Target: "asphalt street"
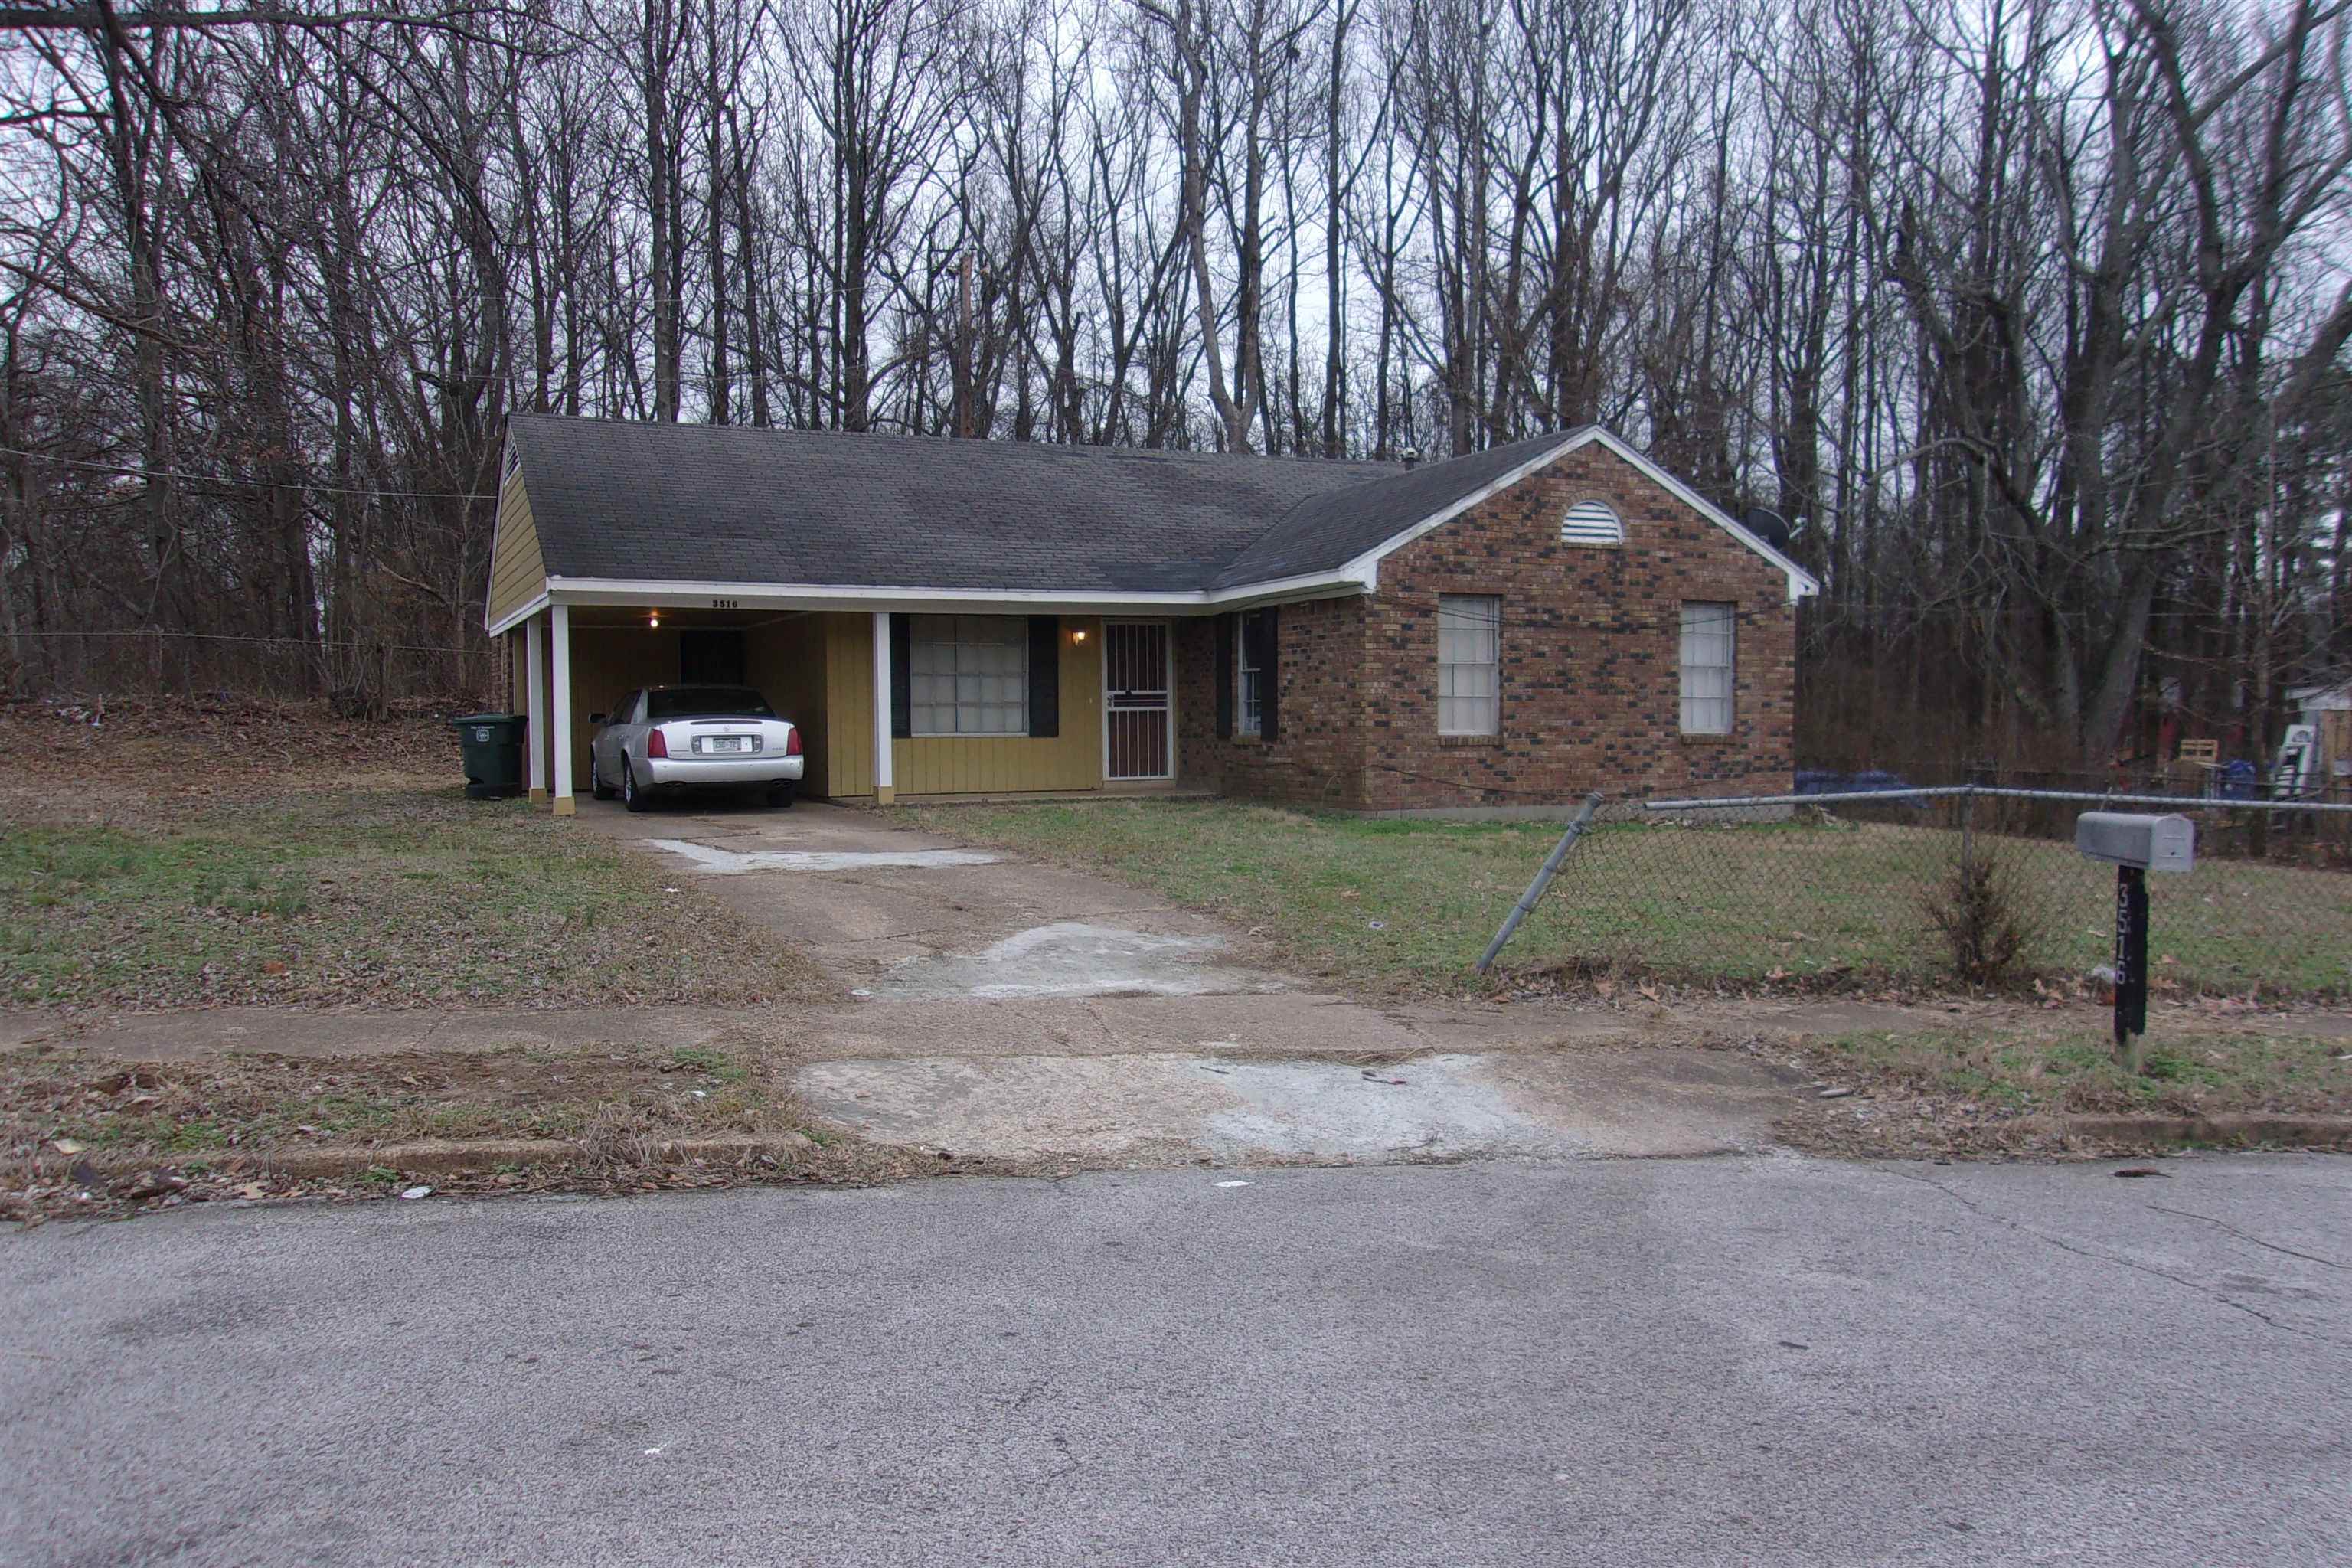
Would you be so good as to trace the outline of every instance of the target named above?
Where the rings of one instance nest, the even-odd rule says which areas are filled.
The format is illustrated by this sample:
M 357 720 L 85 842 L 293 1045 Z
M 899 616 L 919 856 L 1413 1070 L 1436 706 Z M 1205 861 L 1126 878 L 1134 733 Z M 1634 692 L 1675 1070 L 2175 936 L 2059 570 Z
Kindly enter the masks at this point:
M 2351 1162 L 2284 1156 L 2171 1160 L 2167 1178 L 2117 1180 L 2111 1165 L 1860 1165 L 1781 1157 L 1324 1170 L 1154 1172 L 1029 1182 L 940 1180 L 872 1191 L 758 1190 L 611 1200 L 446 1201 L 176 1213 L 118 1224 L 57 1225 L 0 1238 L 0 1563 L 13 1564 L 1195 1563 L 2334 1563 L 2352 1560 Z

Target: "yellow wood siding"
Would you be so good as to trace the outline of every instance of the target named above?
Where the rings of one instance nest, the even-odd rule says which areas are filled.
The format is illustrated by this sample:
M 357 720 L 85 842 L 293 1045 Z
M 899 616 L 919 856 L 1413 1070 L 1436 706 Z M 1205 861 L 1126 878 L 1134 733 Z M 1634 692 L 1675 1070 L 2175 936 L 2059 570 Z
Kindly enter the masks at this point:
M 998 736 L 922 737 L 893 741 L 894 786 L 898 795 L 1091 790 L 1102 784 L 1101 621 L 1093 617 L 1064 616 L 1060 642 L 1060 725 L 1056 737 Z M 874 794 L 872 761 L 872 633 L 870 617 L 863 615 L 827 616 L 825 676 L 829 794 L 841 797 Z M 1073 631 L 1085 630 L 1085 643 L 1074 642 Z
M 870 795 L 874 793 L 872 757 L 873 714 L 872 697 L 873 672 L 871 616 L 847 613 L 824 616 L 827 794 L 838 797 Z
M 488 619 L 492 625 L 536 596 L 544 587 L 546 574 L 522 472 L 519 466 L 502 483 L 495 544 L 488 596 Z
M 803 749 L 803 793 L 813 795 L 832 795 L 827 739 L 833 729 L 826 679 L 829 644 L 825 623 L 834 617 L 808 613 L 750 629 L 746 638 L 746 676 L 752 685 L 763 693 L 781 716 L 793 722 L 799 731 Z
M 595 729 L 590 716 L 607 712 L 615 700 L 639 687 L 677 683 L 679 668 L 678 636 L 674 626 L 653 629 L 641 626 L 605 627 L 574 626 L 571 637 L 572 681 L 572 717 L 574 791 L 583 795 L 589 793 L 589 743 Z

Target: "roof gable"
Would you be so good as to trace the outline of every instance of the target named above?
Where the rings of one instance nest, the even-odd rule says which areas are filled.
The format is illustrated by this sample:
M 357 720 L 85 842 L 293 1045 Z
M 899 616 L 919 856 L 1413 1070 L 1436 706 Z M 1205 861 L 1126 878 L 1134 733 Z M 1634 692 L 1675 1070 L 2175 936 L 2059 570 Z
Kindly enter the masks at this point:
M 1349 572 L 1366 575 L 1376 571 L 1379 561 L 1475 505 L 1587 445 L 1601 446 L 1781 572 L 1786 579 L 1790 602 L 1819 593 L 1819 584 L 1809 572 L 1602 426 L 1588 426 L 1564 435 L 1538 437 L 1477 456 L 1488 458 L 1515 457 L 1520 459 L 1477 488 L 1467 491 L 1391 535 L 1349 564 Z M 1441 468 L 1453 468 L 1472 460 L 1465 458 Z
M 547 578 L 646 584 L 692 583 L 968 595 L 1164 595 L 1169 602 L 1216 602 L 1314 583 L 1372 582 L 1384 555 L 1575 448 L 1596 440 L 1789 574 L 1791 597 L 1814 590 L 1802 570 L 1609 433 L 1594 426 L 1422 465 L 598 420 L 520 415 L 509 428 Z

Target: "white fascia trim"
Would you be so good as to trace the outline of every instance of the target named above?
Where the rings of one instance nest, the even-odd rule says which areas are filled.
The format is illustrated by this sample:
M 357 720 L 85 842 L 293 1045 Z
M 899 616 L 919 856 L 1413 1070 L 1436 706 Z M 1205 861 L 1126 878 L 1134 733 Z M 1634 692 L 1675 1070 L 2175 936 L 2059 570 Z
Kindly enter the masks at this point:
M 488 622 L 486 613 L 486 633 L 492 637 L 499 637 L 548 607 L 551 602 L 551 595 L 543 588 L 541 593 L 504 616 L 494 622 Z
M 1346 571 L 1308 574 L 1217 590 L 1087 593 L 1083 591 L 944 588 L 907 585 L 865 585 L 619 579 L 550 576 L 546 601 L 578 605 L 656 605 L 694 609 L 696 600 L 726 599 L 746 607 L 881 611 L 920 611 L 999 605 L 1029 612 L 1095 613 L 1157 610 L 1202 613 L 1234 605 L 1368 592 L 1369 584 L 1360 573 Z
M 1675 497 L 1688 505 L 1781 571 L 1787 578 L 1789 603 L 1819 594 L 1821 584 L 1811 574 L 1637 450 L 1605 429 L 1595 426 L 1579 442 L 1596 440 Z
M 1512 487 L 1590 438 L 1589 433 L 1567 438 L 1487 484 L 1424 518 L 1349 562 L 1342 573 L 1367 584 L 1367 592 L 1377 584 L 1378 563 L 1390 554 L 1418 539 L 1475 506 Z
M 1588 426 L 1484 487 L 1417 522 L 1349 563 L 1342 574 L 1363 581 L 1369 593 L 1376 584 L 1380 561 L 1473 507 L 1510 488 L 1553 461 L 1596 441 L 1781 571 L 1787 578 L 1789 603 L 1819 593 L 1819 584 L 1810 574 L 1625 442 L 1599 426 Z

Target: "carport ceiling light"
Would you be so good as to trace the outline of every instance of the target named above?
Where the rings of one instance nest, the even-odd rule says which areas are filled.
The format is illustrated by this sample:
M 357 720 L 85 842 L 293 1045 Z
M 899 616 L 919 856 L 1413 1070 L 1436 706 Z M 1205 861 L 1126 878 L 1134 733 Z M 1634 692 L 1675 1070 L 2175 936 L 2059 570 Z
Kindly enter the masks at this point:
M 656 608 L 649 612 L 648 618 L 648 624 L 649 629 L 658 629 L 660 623 L 660 615 Z

